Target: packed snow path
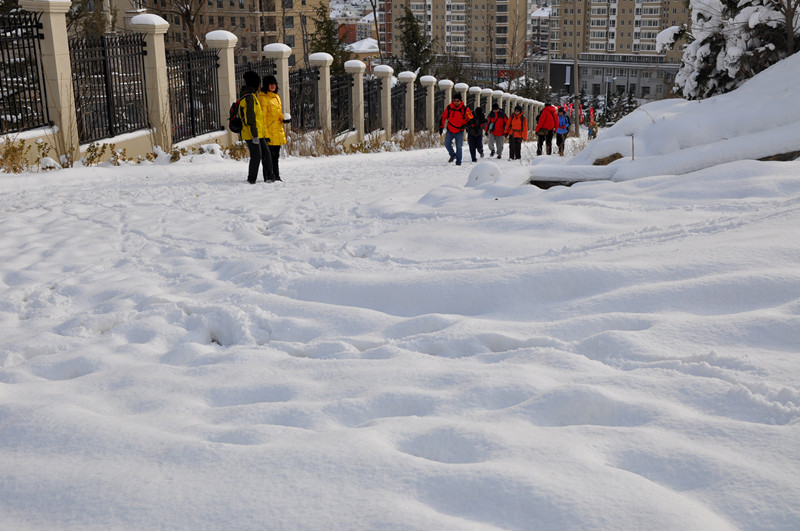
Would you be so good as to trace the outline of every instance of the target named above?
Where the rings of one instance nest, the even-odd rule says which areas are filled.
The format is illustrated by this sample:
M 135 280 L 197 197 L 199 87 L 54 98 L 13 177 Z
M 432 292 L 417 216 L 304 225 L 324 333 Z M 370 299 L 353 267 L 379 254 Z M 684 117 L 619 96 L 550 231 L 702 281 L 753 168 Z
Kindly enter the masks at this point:
M 450 166 L 444 149 L 431 150 L 281 161 L 284 183 L 246 185 L 244 164 L 208 155 L 170 165 L 87 168 L 0 178 L 0 528 L 9 529 L 796 529 L 800 524 L 800 374 L 799 163 L 739 162 L 680 177 L 654 177 L 621 183 L 595 182 L 544 191 L 524 184 L 529 169 L 508 160 Z M 495 182 L 466 187 L 470 170 L 501 175 Z

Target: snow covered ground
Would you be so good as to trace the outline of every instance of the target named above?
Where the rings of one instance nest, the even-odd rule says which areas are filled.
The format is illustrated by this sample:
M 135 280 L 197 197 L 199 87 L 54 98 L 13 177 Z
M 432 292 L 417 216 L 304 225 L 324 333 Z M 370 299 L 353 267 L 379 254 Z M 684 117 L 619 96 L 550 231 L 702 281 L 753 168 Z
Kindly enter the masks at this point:
M 173 164 L 81 168 L 0 178 L 0 529 L 476 529 L 798 529 L 800 525 L 800 162 L 730 161 L 678 176 L 658 175 L 540 190 L 529 185 L 531 144 L 524 144 L 525 165 L 505 160 L 450 166 L 444 149 L 281 161 L 284 183 L 246 185 L 244 164 L 205 154 Z

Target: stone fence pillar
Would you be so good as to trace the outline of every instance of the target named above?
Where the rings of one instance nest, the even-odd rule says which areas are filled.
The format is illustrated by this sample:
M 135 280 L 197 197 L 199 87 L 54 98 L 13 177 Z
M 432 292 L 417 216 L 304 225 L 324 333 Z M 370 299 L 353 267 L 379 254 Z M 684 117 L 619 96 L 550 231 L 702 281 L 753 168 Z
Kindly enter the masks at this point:
M 154 131 L 153 136 L 155 144 L 168 152 L 172 150 L 172 128 L 166 55 L 164 37 L 169 27 L 169 23 L 159 16 L 151 14 L 134 16 L 131 20 L 130 27 L 132 31 L 145 34 L 147 54 L 144 58 L 145 78 L 145 90 L 151 127 Z
M 427 75 L 420 77 L 420 83 L 427 89 L 426 98 L 426 126 L 429 132 L 433 132 L 436 131 L 435 122 L 436 124 L 435 109 L 435 89 L 436 79 L 434 76 Z
M 491 112 L 492 108 L 492 96 L 494 91 L 489 88 L 483 88 L 480 94 L 484 97 L 486 106 L 485 111 L 486 116 Z
M 235 75 L 234 48 L 239 40 L 233 33 L 223 30 L 218 30 L 207 33 L 205 39 L 206 44 L 209 48 L 218 50 L 219 58 L 218 80 L 219 92 L 220 125 L 227 129 L 227 113 L 232 103 L 238 99 L 237 81 Z M 238 139 L 238 135 L 228 131 L 228 143 L 232 146 Z
M 456 92 L 460 94 L 463 102 L 466 106 L 467 98 L 467 92 L 470 86 L 466 83 L 456 83 L 453 88 Z
M 392 129 L 391 131 L 392 121 L 391 94 L 392 90 L 391 83 L 391 78 L 394 71 L 389 65 L 379 65 L 374 68 L 374 73 L 382 80 L 381 95 L 382 125 L 384 132 L 384 138 L 387 142 L 391 139 Z
M 450 80 L 446 79 L 441 79 L 438 83 L 439 88 L 445 91 L 445 95 L 444 104 L 446 108 L 452 101 L 452 91 L 454 86 L 454 82 Z
M 474 108 L 481 107 L 481 95 L 482 91 L 481 87 L 475 86 L 471 86 L 468 90 L 470 94 L 474 96 L 475 100 L 473 111 L 474 111 Z M 484 114 L 488 114 L 486 111 Z M 466 99 L 465 102 L 466 104 Z
M 63 155 L 76 159 L 79 141 L 74 93 L 66 23 L 66 14 L 71 7 L 71 0 L 19 0 L 19 6 L 28 11 L 40 13 L 42 26 L 41 57 L 44 84 L 47 98 L 45 104 L 51 119 L 57 127 L 55 135 L 55 148 Z
M 360 143 L 364 141 L 365 136 L 364 95 L 364 74 L 366 70 L 366 64 L 358 60 L 348 60 L 344 65 L 345 71 L 353 77 L 352 96 L 352 119 L 356 134 L 356 142 Z
M 414 82 L 417 76 L 414 72 L 405 71 L 399 73 L 397 77 L 399 81 L 406 84 L 406 107 L 405 111 L 406 129 L 413 135 L 415 131 L 415 126 L 414 122 L 415 118 L 415 111 L 414 107 L 415 99 L 415 86 Z
M 278 81 L 278 94 L 281 100 L 283 112 L 286 114 L 291 114 L 291 107 L 289 85 L 289 71 L 288 60 L 291 55 L 292 51 L 290 47 L 281 43 L 272 43 L 264 46 L 263 53 L 266 58 L 274 60 L 276 64 L 276 77 Z M 285 124 L 287 130 L 291 124 Z
M 330 72 L 330 68 L 333 62 L 333 56 L 324 52 L 319 52 L 309 55 L 309 64 L 310 66 L 319 68 L 317 90 L 318 88 L 318 118 L 324 135 L 330 135 L 332 130 L 331 103 Z

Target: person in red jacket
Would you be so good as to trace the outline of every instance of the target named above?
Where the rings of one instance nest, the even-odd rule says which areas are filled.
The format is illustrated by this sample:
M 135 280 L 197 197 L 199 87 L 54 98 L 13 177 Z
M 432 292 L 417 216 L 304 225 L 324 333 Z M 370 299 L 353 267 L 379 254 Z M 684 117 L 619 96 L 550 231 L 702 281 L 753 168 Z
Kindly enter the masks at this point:
M 473 115 L 469 108 L 464 105 L 460 94 L 456 93 L 453 97 L 452 101 L 445 109 L 442 115 L 440 124 L 439 133 L 441 135 L 446 125 L 447 131 L 445 138 L 445 146 L 450 157 L 448 162 L 456 161 L 456 165 L 461 165 L 462 157 L 462 148 L 464 136 L 464 131 L 467 124 L 473 117 Z M 454 139 L 456 147 L 454 151 L 452 146 Z
M 487 135 L 487 143 L 490 149 L 490 156 L 494 156 L 496 150 L 498 159 L 501 159 L 504 145 L 504 136 L 508 123 L 508 119 L 505 114 L 500 108 L 499 104 L 495 103 L 492 106 L 492 111 L 487 117 L 487 122 L 485 128 Z
M 523 140 L 527 140 L 528 126 L 527 120 L 523 113 L 522 105 L 516 105 L 514 111 L 509 119 L 505 135 L 509 137 L 509 160 L 521 160 L 521 145 Z
M 542 155 L 542 147 L 546 142 L 546 151 L 549 156 L 552 152 L 552 142 L 554 133 L 558 126 L 559 122 L 556 107 L 547 102 L 541 113 L 535 129 L 538 136 L 537 155 Z

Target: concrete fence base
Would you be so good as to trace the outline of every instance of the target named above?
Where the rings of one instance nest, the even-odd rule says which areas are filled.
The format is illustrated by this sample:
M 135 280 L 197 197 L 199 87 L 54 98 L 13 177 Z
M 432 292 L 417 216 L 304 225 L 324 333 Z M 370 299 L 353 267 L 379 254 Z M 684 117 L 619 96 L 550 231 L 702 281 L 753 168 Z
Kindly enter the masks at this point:
M 41 141 L 52 147 L 50 158 L 65 157 L 74 161 L 84 158 L 91 144 L 79 145 L 66 22 L 66 14 L 71 5 L 71 0 L 18 0 L 23 9 L 41 14 L 43 39 L 41 45 L 43 79 L 47 96 L 46 105 L 54 126 L 0 136 L 0 150 L 8 143 L 16 144 L 24 140 L 29 146 Z M 132 17 L 130 28 L 145 35 L 146 49 L 144 77 L 151 128 L 98 141 L 94 145 L 113 144 L 118 151 L 124 151 L 128 159 L 136 160 L 154 153 L 157 147 L 164 151 L 190 149 L 209 144 L 231 147 L 239 138 L 225 129 L 183 141 L 172 146 L 170 104 L 164 37 L 170 24 L 158 15 L 143 14 Z M 375 68 L 375 73 L 381 80 L 381 131 L 373 132 L 365 131 L 363 86 L 366 64 L 356 60 L 345 63 L 345 71 L 353 76 L 352 100 L 353 104 L 352 131 L 346 142 L 359 143 L 376 133 L 381 140 L 391 140 L 392 109 L 391 90 L 395 82 L 407 84 L 405 118 L 409 132 L 414 133 L 414 92 L 417 81 L 427 89 L 424 122 L 430 132 L 438 129 L 440 117 L 433 114 L 437 79 L 431 76 L 423 76 L 418 80 L 413 72 L 401 72 L 395 78 L 392 67 L 382 65 Z M 237 96 L 237 88 L 242 81 L 235 79 L 234 49 L 239 39 L 229 31 L 217 30 L 205 35 L 208 48 L 219 50 L 218 70 L 220 123 L 226 126 L 228 109 Z M 516 104 L 523 106 L 531 131 L 535 126 L 535 116 L 544 106 L 539 102 L 487 88 L 471 87 L 464 83 L 455 84 L 449 80 L 438 80 L 438 88 L 445 91 L 445 106 L 451 102 L 453 89 L 461 93 L 465 102 L 467 90 L 474 95 L 476 107 L 482 102 L 488 115 L 492 102 L 500 103 L 508 115 Z M 331 130 L 330 54 L 319 53 L 310 56 L 311 63 L 320 69 L 320 77 L 317 112 L 323 132 Z M 290 109 L 289 92 L 289 47 L 282 44 L 271 44 L 264 47 L 264 56 L 275 61 L 280 94 L 285 113 Z M 33 163 L 40 151 L 32 148 L 28 154 L 29 163 Z M 106 150 L 105 160 L 111 158 L 110 150 Z

